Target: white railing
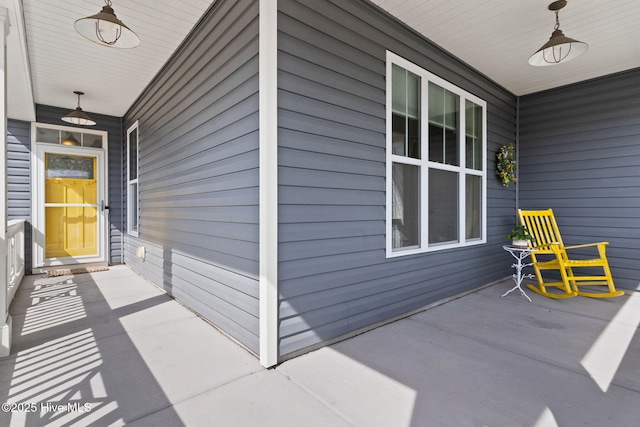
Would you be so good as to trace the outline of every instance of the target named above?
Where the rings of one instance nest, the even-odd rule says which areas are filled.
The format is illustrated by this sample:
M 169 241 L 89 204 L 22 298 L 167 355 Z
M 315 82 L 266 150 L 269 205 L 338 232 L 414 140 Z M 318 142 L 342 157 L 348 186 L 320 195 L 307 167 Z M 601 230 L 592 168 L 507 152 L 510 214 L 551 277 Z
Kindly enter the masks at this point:
M 7 251 L 8 273 L 7 304 L 8 308 L 24 276 L 25 270 L 25 256 L 24 233 L 24 228 L 25 220 L 12 220 L 8 221 L 7 236 Z

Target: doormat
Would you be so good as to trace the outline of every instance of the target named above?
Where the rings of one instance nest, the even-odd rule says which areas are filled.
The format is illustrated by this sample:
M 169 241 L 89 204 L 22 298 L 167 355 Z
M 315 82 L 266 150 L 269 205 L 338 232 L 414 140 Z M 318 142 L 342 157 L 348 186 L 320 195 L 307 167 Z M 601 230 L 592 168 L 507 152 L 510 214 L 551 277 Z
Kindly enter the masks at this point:
M 71 269 L 67 269 L 47 270 L 45 274 L 46 278 L 62 276 L 79 274 L 90 273 L 106 271 L 110 269 L 106 266 L 99 266 L 95 267 L 87 267 Z

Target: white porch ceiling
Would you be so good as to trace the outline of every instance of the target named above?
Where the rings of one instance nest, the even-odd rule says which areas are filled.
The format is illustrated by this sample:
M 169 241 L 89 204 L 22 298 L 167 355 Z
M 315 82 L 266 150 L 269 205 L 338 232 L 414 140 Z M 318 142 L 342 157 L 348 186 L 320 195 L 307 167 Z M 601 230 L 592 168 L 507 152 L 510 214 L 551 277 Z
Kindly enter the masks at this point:
M 74 90 L 86 92 L 80 101 L 85 111 L 118 116 L 122 116 L 167 60 L 214 0 L 113 0 L 113 7 L 118 17 L 138 34 L 143 42 L 139 47 L 129 50 L 110 49 L 89 42 L 75 32 L 73 24 L 76 19 L 97 13 L 104 4 L 104 0 L 0 0 L 0 5 L 10 8 L 11 31 L 8 41 L 8 112 L 10 118 L 34 121 L 32 103 L 44 104 L 73 109 L 77 101 Z M 515 94 L 522 95 L 634 68 L 640 67 L 640 0 L 570 0 L 560 14 L 561 28 L 567 36 L 589 43 L 590 48 L 585 55 L 565 64 L 541 68 L 529 66 L 526 59 L 549 39 L 556 17 L 546 8 L 552 0 L 507 1 L 497 0 L 371 0 L 376 4 Z
M 76 19 L 98 13 L 105 4 L 103 0 L 7 0 L 22 4 L 24 9 L 24 22 L 33 95 L 35 103 L 74 109 L 77 103 L 75 89 L 86 93 L 81 98 L 82 109 L 86 111 L 117 116 L 122 116 L 141 92 L 165 63 L 211 4 L 213 0 L 112 0 L 112 6 L 118 18 L 139 35 L 142 44 L 134 49 L 112 49 L 91 42 L 78 35 L 73 26 Z M 12 84 L 11 80 L 14 63 L 8 71 L 9 89 Z M 9 117 L 16 118 L 13 113 L 9 107 Z
M 548 40 L 555 24 L 555 14 L 547 9 L 552 0 L 424 0 L 371 0 L 375 3 L 431 40 L 517 95 L 523 95 L 639 67 L 640 61 L 640 0 L 568 0 L 567 4 L 559 13 L 560 27 L 566 36 L 588 43 L 590 48 L 586 53 L 570 62 L 544 67 L 533 67 L 528 64 L 528 58 Z

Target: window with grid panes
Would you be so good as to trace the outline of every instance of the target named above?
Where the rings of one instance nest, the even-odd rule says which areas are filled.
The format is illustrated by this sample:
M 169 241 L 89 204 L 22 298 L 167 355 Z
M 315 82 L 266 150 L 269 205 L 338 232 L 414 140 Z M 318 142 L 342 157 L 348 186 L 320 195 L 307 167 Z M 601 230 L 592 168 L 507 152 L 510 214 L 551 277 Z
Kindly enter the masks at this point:
M 481 243 L 486 242 L 486 102 L 447 81 L 388 51 L 387 61 L 387 256 L 395 256 Z

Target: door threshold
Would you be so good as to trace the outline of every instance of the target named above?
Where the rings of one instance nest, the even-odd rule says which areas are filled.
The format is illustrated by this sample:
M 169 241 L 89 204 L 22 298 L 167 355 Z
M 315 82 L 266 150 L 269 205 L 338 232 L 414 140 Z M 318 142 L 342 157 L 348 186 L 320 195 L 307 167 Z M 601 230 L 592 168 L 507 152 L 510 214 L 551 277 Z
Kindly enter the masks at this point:
M 43 274 L 47 277 L 53 277 L 76 274 L 90 273 L 108 270 L 108 262 L 99 262 L 97 263 L 75 264 L 40 267 L 32 269 L 32 274 Z

